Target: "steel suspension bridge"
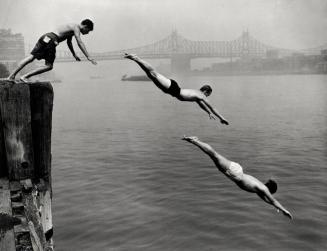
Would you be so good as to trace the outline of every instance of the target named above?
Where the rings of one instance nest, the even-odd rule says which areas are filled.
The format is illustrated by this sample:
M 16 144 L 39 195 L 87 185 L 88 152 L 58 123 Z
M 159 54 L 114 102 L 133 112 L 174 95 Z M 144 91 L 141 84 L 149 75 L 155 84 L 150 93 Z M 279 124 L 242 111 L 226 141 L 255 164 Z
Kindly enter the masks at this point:
M 277 48 L 273 46 L 267 45 L 259 41 L 250 35 L 249 32 L 244 32 L 241 36 L 234 40 L 228 41 L 194 41 L 185 38 L 176 31 L 173 31 L 170 35 L 165 38 L 154 43 L 134 48 L 98 53 L 89 53 L 97 60 L 114 60 L 121 59 L 124 52 L 136 54 L 143 58 L 168 58 L 172 59 L 177 56 L 182 56 L 190 58 L 205 58 L 216 57 L 223 58 L 240 57 L 238 58 L 247 57 L 265 57 L 267 52 L 273 50 L 278 51 L 279 55 L 288 55 L 299 51 Z M 69 51 L 57 51 L 57 62 L 62 62 L 73 61 L 75 60 Z M 307 50 L 309 52 L 319 54 L 321 48 L 319 47 Z M 307 51 L 300 51 L 304 53 Z

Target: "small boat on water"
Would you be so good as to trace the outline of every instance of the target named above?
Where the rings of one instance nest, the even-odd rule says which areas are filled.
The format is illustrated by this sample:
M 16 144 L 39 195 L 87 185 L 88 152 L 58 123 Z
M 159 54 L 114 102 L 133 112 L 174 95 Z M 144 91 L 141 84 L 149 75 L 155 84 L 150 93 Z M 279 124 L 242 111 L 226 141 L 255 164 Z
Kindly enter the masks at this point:
M 126 74 L 124 75 L 123 75 L 121 80 L 124 81 L 150 81 L 150 79 L 145 75 L 137 75 L 127 76 Z
M 53 79 L 41 78 L 33 78 L 35 79 L 30 82 L 43 82 L 58 83 L 62 83 L 62 80 L 57 78 Z
M 98 75 L 94 75 L 89 77 L 91 78 L 89 79 L 102 79 L 105 77 Z
M 62 83 L 62 80 L 58 79 L 52 79 L 54 80 L 50 80 L 50 82 L 55 83 Z

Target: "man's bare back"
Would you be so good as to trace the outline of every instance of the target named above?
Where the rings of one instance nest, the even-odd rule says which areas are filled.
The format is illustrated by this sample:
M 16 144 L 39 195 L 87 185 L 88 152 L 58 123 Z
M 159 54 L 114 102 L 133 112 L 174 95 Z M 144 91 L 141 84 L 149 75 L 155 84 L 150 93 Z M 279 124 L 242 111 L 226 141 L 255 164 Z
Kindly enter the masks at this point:
M 183 98 L 183 101 L 197 101 L 206 99 L 206 96 L 200 90 L 192 89 L 181 89 L 180 93 Z
M 20 78 L 23 82 L 27 82 L 29 77 L 43 73 L 49 71 L 53 68 L 53 64 L 56 56 L 56 47 L 61 41 L 67 40 L 67 45 L 73 56 L 77 61 L 81 61 L 81 60 L 74 50 L 72 42 L 72 37 L 74 36 L 79 47 L 87 59 L 93 64 L 97 64 L 95 60 L 91 58 L 79 34 L 87 34 L 92 31 L 94 25 L 92 21 L 88 19 L 84 19 L 80 24 L 68 24 L 60 26 L 53 31 L 45 34 L 40 37 L 35 46 L 31 52 L 31 54 L 21 61 L 18 66 L 8 77 L 9 80 L 14 80 L 17 73 L 23 69 L 26 65 L 30 63 L 36 59 L 40 60 L 43 59 L 45 60 L 45 65 L 40 67 L 25 74 Z
M 54 31 L 54 33 L 58 36 L 59 40 L 59 42 L 61 42 L 65 40 L 70 37 L 74 36 L 74 34 L 77 30 L 79 33 L 79 26 L 80 25 L 71 23 L 71 24 L 62 25 L 57 27 Z

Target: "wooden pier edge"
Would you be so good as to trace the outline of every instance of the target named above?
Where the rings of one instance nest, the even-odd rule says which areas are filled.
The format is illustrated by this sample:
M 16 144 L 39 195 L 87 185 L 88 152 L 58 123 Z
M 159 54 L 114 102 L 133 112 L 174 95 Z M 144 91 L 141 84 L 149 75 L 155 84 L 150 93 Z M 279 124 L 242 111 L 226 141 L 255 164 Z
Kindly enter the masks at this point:
M 53 244 L 52 237 L 53 231 L 51 207 L 52 197 L 51 164 L 51 140 L 53 97 L 53 88 L 49 82 L 34 82 L 28 83 L 0 80 L 0 200 L 0 248 L 6 250 L 53 250 Z

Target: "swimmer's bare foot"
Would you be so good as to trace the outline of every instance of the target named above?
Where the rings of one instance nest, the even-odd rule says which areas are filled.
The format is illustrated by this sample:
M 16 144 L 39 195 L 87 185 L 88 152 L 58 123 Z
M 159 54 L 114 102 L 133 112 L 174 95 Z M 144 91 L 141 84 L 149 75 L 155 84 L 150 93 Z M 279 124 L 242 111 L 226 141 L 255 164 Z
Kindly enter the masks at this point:
M 22 76 L 21 75 L 20 79 L 22 82 L 27 83 L 28 83 L 28 79 L 26 77 Z
M 192 143 L 193 142 L 198 140 L 198 137 L 194 136 L 187 136 L 183 135 L 185 136 L 181 139 Z
M 125 58 L 133 60 L 137 60 L 139 58 L 134 54 L 124 53 L 124 58 Z

